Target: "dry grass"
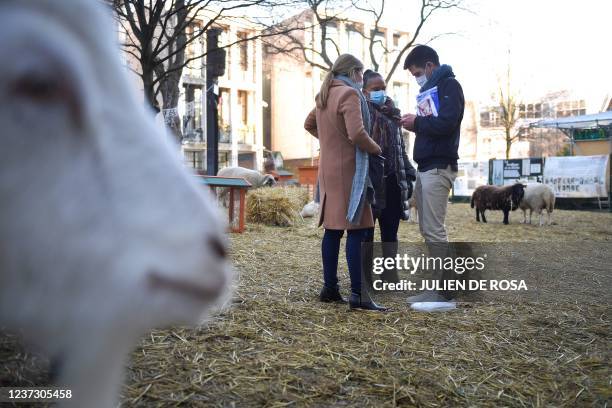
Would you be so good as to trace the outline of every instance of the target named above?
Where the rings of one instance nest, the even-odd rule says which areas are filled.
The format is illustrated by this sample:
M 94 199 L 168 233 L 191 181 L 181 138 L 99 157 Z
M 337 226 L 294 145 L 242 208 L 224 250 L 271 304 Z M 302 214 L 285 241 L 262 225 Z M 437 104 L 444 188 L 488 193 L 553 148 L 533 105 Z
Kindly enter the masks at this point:
M 124 390 L 124 403 L 136 406 L 161 406 L 186 400 L 194 406 L 396 406 L 579 406 L 604 405 L 610 397 L 610 353 L 607 339 L 610 334 L 610 301 L 581 303 L 481 303 L 466 305 L 452 313 L 424 314 L 410 311 L 400 298 L 390 297 L 384 302 L 395 310 L 385 314 L 349 312 L 345 306 L 322 304 L 315 301 L 321 283 L 320 246 L 321 231 L 310 220 L 291 228 L 277 228 L 251 224 L 246 234 L 232 235 L 234 263 L 240 274 L 234 305 L 207 328 L 157 331 L 145 338 L 133 357 L 128 384 Z M 510 242 L 523 241 L 534 242 L 534 251 L 546 252 L 546 243 L 555 240 L 567 241 L 612 240 L 612 215 L 605 213 L 555 211 L 556 225 L 544 228 L 517 224 L 520 214 L 513 213 L 509 227 L 501 224 L 501 214 L 491 214 L 489 224 L 476 224 L 467 204 L 454 204 L 449 207 L 450 236 L 453 240 Z M 420 240 L 416 224 L 401 223 L 400 234 L 403 242 Z M 341 280 L 342 287 L 349 287 L 345 272 Z M 340 270 L 347 271 L 342 260 Z
M 232 257 L 239 275 L 233 305 L 205 328 L 157 330 L 145 336 L 132 354 L 122 398 L 124 406 L 299 406 L 425 406 L 605 406 L 612 397 L 610 362 L 610 298 L 593 297 L 590 289 L 603 285 L 595 279 L 574 281 L 585 291 L 567 292 L 575 298 L 560 297 L 558 301 L 512 303 L 496 301 L 461 305 L 456 311 L 436 314 L 413 313 L 399 296 L 384 298 L 384 304 L 394 309 L 387 313 L 349 312 L 345 306 L 324 304 L 315 301 L 321 284 L 320 241 L 323 232 L 311 220 L 286 228 L 250 224 L 246 233 L 232 235 Z M 572 249 L 595 239 L 604 248 L 612 242 L 612 213 L 555 211 L 556 225 L 544 228 L 517 224 L 520 213 L 512 213 L 510 226 L 501 225 L 501 213 L 491 214 L 489 224 L 477 224 L 467 204 L 450 205 L 448 221 L 452 241 L 531 242 L 535 259 L 551 260 L 550 275 L 570 279 L 574 268 L 586 264 L 583 278 L 609 264 L 609 253 L 604 253 L 597 259 L 583 259 Z M 401 242 L 420 241 L 416 224 L 401 223 Z M 340 270 L 342 288 L 347 288 L 346 265 L 342 260 Z M 562 248 L 567 248 L 572 265 L 562 262 Z M 562 242 L 551 252 L 549 243 Z
M 265 224 L 275 226 L 292 226 L 301 220 L 300 211 L 308 201 L 308 189 L 301 187 L 292 187 L 276 186 L 269 188 L 260 188 L 249 191 L 247 195 L 246 211 L 248 222 Z

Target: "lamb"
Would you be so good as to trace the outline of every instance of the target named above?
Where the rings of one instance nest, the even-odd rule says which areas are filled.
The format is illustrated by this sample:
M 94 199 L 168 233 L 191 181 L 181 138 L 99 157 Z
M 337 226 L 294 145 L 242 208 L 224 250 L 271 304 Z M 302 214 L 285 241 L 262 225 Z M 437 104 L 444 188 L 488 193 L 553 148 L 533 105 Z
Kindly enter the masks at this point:
M 217 175 L 223 177 L 238 177 L 243 178 L 251 184 L 253 188 L 257 188 L 267 186 L 272 186 L 276 184 L 276 181 L 273 175 L 269 174 L 261 174 L 259 171 L 235 166 L 237 167 L 225 167 L 218 171 Z M 218 199 L 223 203 L 225 203 L 229 190 L 230 189 L 224 188 L 218 192 Z
M 553 212 L 555 203 L 555 196 L 552 188 L 544 184 L 539 183 L 527 184 L 523 199 L 520 201 L 519 206 L 523 213 L 524 218 L 523 223 L 526 223 L 526 210 L 529 209 L 529 224 L 531 224 L 533 211 L 536 211 L 539 216 L 539 226 L 543 225 L 542 209 L 546 209 L 547 213 L 547 225 L 551 225 L 551 213 Z
M 524 195 L 524 191 L 525 185 L 518 183 L 501 187 L 489 185 L 480 186 L 475 189 L 471 199 L 471 208 L 476 208 L 476 221 L 480 223 L 480 215 L 482 215 L 482 221 L 486 224 L 485 210 L 502 210 L 504 214 L 503 223 L 507 225 L 510 211 L 515 211 Z
M 47 354 L 57 371 L 56 385 L 72 390 L 72 399 L 62 401 L 65 407 L 116 407 L 124 360 L 141 335 L 155 327 L 198 323 L 227 299 L 231 283 L 231 268 L 226 255 L 227 240 L 219 211 L 212 198 L 196 182 L 164 140 L 167 136 L 156 126 L 151 112 L 146 110 L 121 61 L 112 17 L 103 2 L 84 0 L 63 1 L 7 0 L 0 2 L 0 176 L 0 328 L 22 335 L 25 342 Z
M 273 175 L 269 174 L 262 174 L 258 171 L 245 168 L 241 167 L 226 167 L 218 171 L 218 176 L 227 177 L 240 177 L 245 179 L 255 188 L 266 186 L 272 186 L 276 184 L 276 180 L 275 180 Z

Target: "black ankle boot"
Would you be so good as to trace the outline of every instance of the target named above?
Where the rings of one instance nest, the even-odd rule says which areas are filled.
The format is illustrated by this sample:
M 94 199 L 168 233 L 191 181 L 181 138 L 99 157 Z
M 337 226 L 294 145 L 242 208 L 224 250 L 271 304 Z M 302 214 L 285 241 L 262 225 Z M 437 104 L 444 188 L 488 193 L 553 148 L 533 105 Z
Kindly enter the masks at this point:
M 328 303 L 347 303 L 346 299 L 343 298 L 339 292 L 338 288 L 331 288 L 324 286 L 320 293 L 320 301 Z
M 374 311 L 384 311 L 388 310 L 386 307 L 380 306 L 371 300 L 367 301 L 361 301 L 361 295 L 352 293 L 349 299 L 349 305 L 350 309 L 358 309 Z

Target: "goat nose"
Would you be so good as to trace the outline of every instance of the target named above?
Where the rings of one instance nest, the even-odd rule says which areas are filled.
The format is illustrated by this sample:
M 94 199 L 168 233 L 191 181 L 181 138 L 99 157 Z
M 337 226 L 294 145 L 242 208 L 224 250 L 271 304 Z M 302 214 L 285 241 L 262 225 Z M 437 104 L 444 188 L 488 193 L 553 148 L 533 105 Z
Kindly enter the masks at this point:
M 227 256 L 227 249 L 225 244 L 219 239 L 215 237 L 209 237 L 207 243 L 208 245 L 211 249 L 213 254 L 217 256 L 221 259 L 225 259 Z

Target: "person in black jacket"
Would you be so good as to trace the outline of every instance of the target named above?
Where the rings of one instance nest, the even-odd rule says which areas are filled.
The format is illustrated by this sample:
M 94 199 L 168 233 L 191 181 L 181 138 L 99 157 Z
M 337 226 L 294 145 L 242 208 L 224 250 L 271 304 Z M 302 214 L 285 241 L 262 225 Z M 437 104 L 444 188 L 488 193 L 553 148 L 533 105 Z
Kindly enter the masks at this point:
M 464 111 L 464 98 L 461 86 L 456 79 L 451 67 L 447 65 L 440 65 L 436 51 L 426 45 L 419 45 L 410 52 L 405 61 L 404 68 L 409 70 L 421 87 L 420 93 L 428 92 L 436 96 L 424 100 L 433 104 L 433 109 L 424 109 L 427 115 L 419 115 L 407 114 L 402 117 L 402 124 L 405 129 L 416 132 L 416 136 L 413 153 L 413 158 L 418 166 L 417 182 L 415 188 L 415 200 L 419 212 L 421 233 L 426 242 L 448 242 L 446 229 L 444 224 L 449 193 L 457 173 L 457 165 L 461 123 Z
M 386 95 L 386 84 L 380 73 L 370 70 L 366 70 L 363 75 L 364 81 L 363 92 L 368 101 L 372 129 L 371 136 L 381 148 L 384 161 L 383 180 L 375 191 L 375 203 L 373 204 L 374 222 L 379 224 L 381 241 L 384 243 L 382 255 L 394 258 L 397 252 L 398 232 L 400 220 L 407 220 L 410 212 L 408 202 L 412 194 L 413 188 L 412 181 L 416 180 L 416 171 L 408 159 L 404 142 L 402 137 L 401 116 L 400 110 L 395 107 L 393 100 Z M 398 281 L 396 270 L 384 271 L 382 278 L 386 281 Z M 366 236 L 366 242 L 372 242 L 374 238 L 374 228 L 370 228 Z
M 412 156 L 418 167 L 417 178 L 415 186 L 415 200 L 419 215 L 419 223 L 420 231 L 426 243 L 446 243 L 448 239 L 445 223 L 449 194 L 457 174 L 457 165 L 461 123 L 464 111 L 464 97 L 462 89 L 449 65 L 440 65 L 438 54 L 433 48 L 423 45 L 418 45 L 405 58 L 404 69 L 408 69 L 415 78 L 420 87 L 420 93 L 417 97 L 417 115 L 407 114 L 403 116 L 401 122 L 404 128 L 417 133 Z M 431 301 L 441 301 L 448 300 L 437 293 L 425 293 L 411 298 L 408 302 Z

